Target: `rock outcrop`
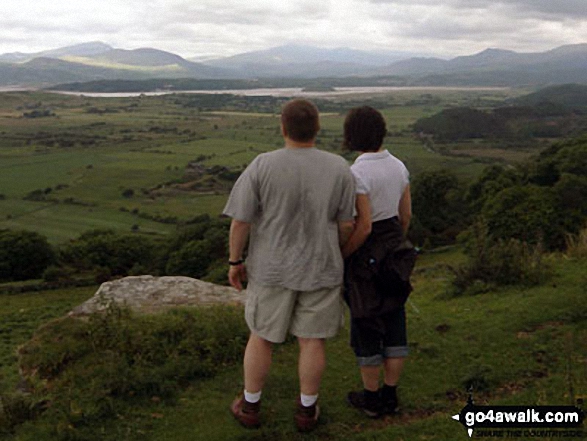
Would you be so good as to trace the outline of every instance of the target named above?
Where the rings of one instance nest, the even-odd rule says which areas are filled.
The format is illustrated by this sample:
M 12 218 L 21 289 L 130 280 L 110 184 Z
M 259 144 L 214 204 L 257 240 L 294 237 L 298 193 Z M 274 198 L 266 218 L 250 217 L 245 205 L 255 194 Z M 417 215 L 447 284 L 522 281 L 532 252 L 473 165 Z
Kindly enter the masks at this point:
M 103 283 L 92 298 L 72 310 L 68 315 L 73 316 L 87 315 L 104 310 L 113 302 L 117 305 L 127 307 L 134 311 L 151 313 L 175 307 L 197 306 L 215 304 L 243 304 L 245 299 L 245 292 L 239 293 L 235 288 L 222 286 L 187 277 L 177 276 L 156 277 L 150 276 L 132 276 L 113 281 Z

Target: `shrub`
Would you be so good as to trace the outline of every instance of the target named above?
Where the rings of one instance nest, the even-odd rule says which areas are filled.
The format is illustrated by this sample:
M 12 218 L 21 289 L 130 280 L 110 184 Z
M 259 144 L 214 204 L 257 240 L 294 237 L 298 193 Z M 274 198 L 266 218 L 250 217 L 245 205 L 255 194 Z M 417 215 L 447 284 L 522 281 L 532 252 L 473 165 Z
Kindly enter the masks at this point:
M 114 276 L 126 276 L 132 267 L 138 264 L 148 269 L 156 257 L 157 251 L 156 243 L 152 239 L 136 234 L 129 233 L 127 234 L 117 233 L 111 230 L 94 230 L 85 233 L 60 250 L 61 261 L 75 268 L 85 270 L 99 267 L 104 269 Z
M 577 258 L 583 258 L 587 257 L 587 228 L 585 228 L 575 235 L 568 234 L 566 240 L 566 255 Z
M 161 268 L 167 275 L 181 275 L 198 278 L 203 278 L 210 281 L 226 283 L 226 274 L 221 277 L 216 269 L 221 261 L 223 270 L 226 270 L 226 262 L 228 258 L 228 237 L 229 223 L 224 220 L 212 220 L 208 215 L 192 219 L 191 223 L 180 230 L 170 238 L 168 247 L 166 252 L 167 256 Z
M 492 239 L 488 233 L 487 225 L 481 222 L 476 222 L 461 238 L 465 243 L 465 251 L 469 259 L 467 263 L 452 269 L 454 276 L 453 284 L 456 294 L 476 294 L 488 291 L 497 286 L 518 284 L 527 285 L 536 285 L 545 281 L 551 275 L 551 268 L 545 257 L 540 244 L 533 246 L 515 239 Z
M 41 277 L 46 268 L 55 261 L 55 254 L 53 249 L 45 237 L 37 233 L 23 230 L 19 231 L 4 230 L 0 230 L 0 280 L 16 281 L 32 279 Z
M 57 282 L 69 280 L 71 278 L 72 274 L 71 270 L 66 268 L 53 265 L 50 265 L 43 273 L 43 280 L 46 282 Z
M 41 413 L 44 403 L 40 402 L 35 403 L 31 398 L 31 397 L 22 393 L 17 392 L 15 393 L 7 394 L 0 396 L 0 435 L 4 434 L 8 434 L 17 426 L 29 420 L 35 419 Z
M 178 251 L 172 253 L 166 266 L 166 273 L 170 275 L 182 275 L 197 278 L 201 278 L 206 274 L 207 270 L 213 259 L 210 255 L 210 242 L 205 240 L 193 241 L 189 242 Z
M 126 189 L 122 192 L 122 196 L 126 198 L 132 198 L 134 195 L 134 190 L 132 189 Z
M 240 360 L 248 335 L 248 330 L 242 318 L 242 308 L 233 306 L 216 306 L 197 309 L 175 310 L 155 315 L 134 315 L 127 310 L 111 305 L 105 313 L 92 315 L 87 321 L 71 318 L 66 318 L 52 322 L 38 330 L 33 339 L 20 349 L 20 362 L 22 371 L 33 388 L 33 401 L 48 401 L 47 409 L 41 417 L 48 428 L 69 427 L 69 439 L 82 439 L 80 432 L 91 429 L 93 424 L 103 424 L 110 419 L 121 419 L 154 396 L 172 401 L 181 389 L 193 381 L 215 375 L 226 366 Z
M 526 186 L 515 186 L 502 190 L 486 202 L 482 211 L 482 215 L 487 222 L 491 236 L 495 239 L 514 239 L 532 244 L 543 243 L 549 250 L 560 249 L 564 247 L 564 238 L 566 231 L 561 214 L 557 208 L 557 201 L 551 188 L 528 185 Z
M 453 244 L 458 233 L 463 230 L 467 220 L 468 210 L 464 200 L 464 189 L 455 174 L 447 170 L 424 171 L 415 178 L 411 187 L 411 193 L 413 204 L 413 225 L 410 231 L 410 239 L 421 245 L 427 238 L 435 245 Z

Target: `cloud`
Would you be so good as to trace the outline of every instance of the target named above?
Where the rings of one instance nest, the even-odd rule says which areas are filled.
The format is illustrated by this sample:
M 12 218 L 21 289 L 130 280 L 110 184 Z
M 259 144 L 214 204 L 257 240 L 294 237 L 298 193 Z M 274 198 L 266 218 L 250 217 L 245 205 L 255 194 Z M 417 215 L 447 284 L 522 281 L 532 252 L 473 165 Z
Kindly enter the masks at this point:
M 470 9 L 477 10 L 487 10 L 499 6 L 507 7 L 510 11 L 514 11 L 527 18 L 537 18 L 551 20 L 569 19 L 574 20 L 587 18 L 587 10 L 584 0 L 563 0 L 559 1 L 551 0 L 443 0 L 442 5 L 450 7 L 451 9 L 464 10 Z M 438 5 L 438 0 L 368 0 L 369 3 L 377 5 L 403 6 L 408 5 Z
M 492 46 L 526 52 L 545 50 L 565 44 L 587 41 L 587 11 L 582 0 L 446 0 L 435 0 L 218 0 L 63 0 L 57 3 L 40 0 L 3 0 L 0 4 L 0 53 L 14 51 L 33 52 L 87 41 L 100 40 L 120 48 L 154 47 L 177 53 L 183 56 L 210 55 L 224 56 L 272 47 L 291 42 L 329 47 L 345 46 L 360 49 L 386 49 L 438 54 L 446 56 L 470 54 Z

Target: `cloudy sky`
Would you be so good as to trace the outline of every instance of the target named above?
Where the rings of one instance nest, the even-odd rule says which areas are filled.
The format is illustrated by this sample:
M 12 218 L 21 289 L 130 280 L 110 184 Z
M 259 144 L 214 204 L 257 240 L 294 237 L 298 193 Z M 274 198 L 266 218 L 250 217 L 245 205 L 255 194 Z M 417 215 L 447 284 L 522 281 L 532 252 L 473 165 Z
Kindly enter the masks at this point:
M 529 52 L 548 50 L 561 45 L 587 42 L 587 0 L 61 0 L 54 2 L 43 0 L 0 0 L 0 53 L 15 52 L 34 52 L 91 41 L 102 41 L 118 48 L 131 49 L 142 47 L 152 47 L 176 53 L 185 57 L 202 56 L 224 56 L 291 43 L 309 44 L 325 47 L 348 47 L 367 50 L 378 49 L 407 51 L 448 57 L 475 53 L 490 47 Z

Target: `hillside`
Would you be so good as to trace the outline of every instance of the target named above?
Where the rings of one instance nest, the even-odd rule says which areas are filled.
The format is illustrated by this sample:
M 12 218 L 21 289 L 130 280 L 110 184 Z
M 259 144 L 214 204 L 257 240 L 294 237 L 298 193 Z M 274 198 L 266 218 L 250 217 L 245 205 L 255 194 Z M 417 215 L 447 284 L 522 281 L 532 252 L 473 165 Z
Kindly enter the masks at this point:
M 535 85 L 552 83 L 557 84 L 573 82 L 587 83 L 587 44 L 561 46 L 549 51 L 537 53 L 519 53 L 497 49 L 489 49 L 473 55 L 457 57 L 450 60 L 442 60 L 433 58 L 399 61 L 373 72 L 380 75 L 403 75 L 412 77 L 417 84 L 438 85 L 502 85 L 506 86 Z
M 242 369 L 238 356 L 225 363 L 220 371 L 185 378 L 191 365 L 174 343 L 197 345 L 197 341 L 184 340 L 186 331 L 199 325 L 193 312 L 177 312 L 154 319 L 110 316 L 81 326 L 66 319 L 38 332 L 29 347 L 45 347 L 43 352 L 25 354 L 28 361 L 46 360 L 46 369 L 54 365 L 52 387 L 67 387 L 68 381 L 80 383 L 73 389 L 54 390 L 42 396 L 53 404 L 45 412 L 28 414 L 32 421 L 14 427 L 14 433 L 3 432 L 6 440 L 30 441 L 34 440 L 153 441 L 166 438 L 173 441 L 260 439 L 347 439 L 351 440 L 428 439 L 450 441 L 468 438 L 464 428 L 450 417 L 466 406 L 468 387 L 473 385 L 473 399 L 480 405 L 572 405 L 587 393 L 587 377 L 583 375 L 587 340 L 587 307 L 582 270 L 587 261 L 555 256 L 556 277 L 547 285 L 530 289 L 515 287 L 457 299 L 446 295 L 450 266 L 463 260 L 459 252 L 454 250 L 421 256 L 414 277 L 414 291 L 407 306 L 410 352 L 399 389 L 402 413 L 379 420 L 368 419 L 345 402 L 346 392 L 360 388 L 360 379 L 348 340 L 348 322 L 338 337 L 327 342 L 327 365 L 320 396 L 322 415 L 317 431 L 303 437 L 295 432 L 292 416 L 297 388 L 296 367 L 297 345 L 289 343 L 277 347 L 263 398 L 263 428 L 249 432 L 234 422 L 227 409 L 231 400 L 241 387 Z M 0 312 L 0 329 L 4 336 L 0 350 L 2 378 L 17 382 L 17 366 L 10 354 L 34 335 L 37 327 L 59 317 L 92 295 L 95 287 L 9 296 Z M 238 339 L 244 344 L 242 312 L 217 311 L 209 327 L 217 339 L 224 330 L 239 331 L 224 349 L 214 348 L 225 355 Z M 99 346 L 84 353 L 86 347 L 68 336 L 83 332 L 84 325 L 95 331 L 87 338 L 99 345 L 139 332 L 128 342 L 115 347 L 116 351 L 96 362 Z M 146 383 L 150 389 L 129 397 L 105 395 L 110 387 L 134 387 Z M 31 403 L 9 393 L 9 382 L 0 383 L 5 406 Z M 141 346 L 143 355 L 134 370 L 124 363 L 135 358 L 130 351 Z M 52 365 L 62 351 L 71 351 L 67 364 Z M 154 357 L 157 345 L 164 345 L 169 357 Z M 165 370 L 151 366 L 152 360 L 166 361 Z M 8 427 L 0 416 L 0 433 Z M 63 334 L 57 347 L 55 336 Z M 181 384 L 170 378 L 184 378 Z M 95 364 L 86 364 L 93 355 Z M 36 400 L 36 394 L 25 399 Z M 93 389 L 103 384 L 106 389 Z
M 6 54 L 0 57 L 0 82 L 0 86 L 47 86 L 67 82 L 83 82 L 99 80 L 120 80 L 162 78 L 234 78 L 235 74 L 225 69 L 208 66 L 198 63 L 190 62 L 177 55 L 167 52 L 148 48 L 132 50 L 115 49 L 101 43 L 89 43 L 33 54 Z
M 444 109 L 434 115 L 418 120 L 414 125 L 414 130 L 423 134 L 432 135 L 436 141 L 444 142 L 468 139 L 482 139 L 492 142 L 499 140 L 515 140 L 518 144 L 535 140 L 541 138 L 550 139 L 576 136 L 587 130 L 587 85 L 567 84 L 544 88 L 530 94 L 507 100 L 503 104 L 492 109 L 478 109 L 454 107 Z
M 190 61 L 178 55 L 153 48 L 145 48 L 130 50 L 113 48 L 99 41 L 31 54 L 16 53 L 0 55 L 0 86 L 54 84 L 76 81 L 91 81 L 97 79 L 162 78 L 251 79 L 283 78 L 296 79 L 311 78 L 361 80 L 375 86 L 384 78 L 398 82 L 397 77 L 401 77 L 401 85 L 418 86 L 535 86 L 570 83 L 587 83 L 587 44 L 569 45 L 538 53 L 523 53 L 493 48 L 468 56 L 461 56 L 446 60 L 398 51 L 363 51 L 346 48 L 330 49 L 297 45 L 289 45 L 202 62 Z M 39 59 L 52 59 L 72 63 L 62 73 L 29 63 Z
M 535 106 L 547 102 L 570 109 L 583 111 L 587 110 L 587 85 L 577 84 L 565 84 L 558 86 L 553 86 L 542 89 L 528 95 L 511 100 L 511 103 L 521 105 L 528 105 Z
M 64 47 L 56 49 L 44 51 L 36 53 L 10 53 L 0 55 L 0 62 L 23 62 L 42 57 L 51 58 L 59 58 L 69 56 L 89 56 L 96 55 L 110 51 L 114 48 L 102 42 L 89 42 L 76 45 Z
M 395 61 L 409 58 L 415 55 L 406 52 L 394 51 L 386 51 L 372 52 L 341 48 L 328 49 L 309 46 L 290 44 L 269 49 L 249 52 L 233 56 L 205 61 L 208 65 L 237 71 L 242 76 L 275 77 L 301 77 L 308 78 L 326 76 L 338 77 L 365 74 L 377 66 L 384 66 Z

